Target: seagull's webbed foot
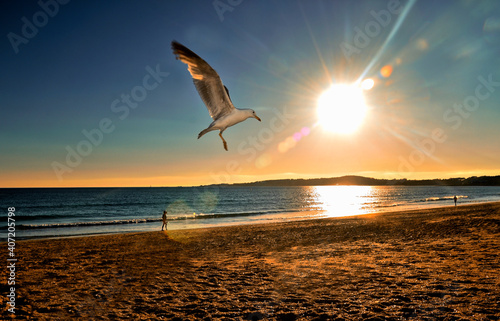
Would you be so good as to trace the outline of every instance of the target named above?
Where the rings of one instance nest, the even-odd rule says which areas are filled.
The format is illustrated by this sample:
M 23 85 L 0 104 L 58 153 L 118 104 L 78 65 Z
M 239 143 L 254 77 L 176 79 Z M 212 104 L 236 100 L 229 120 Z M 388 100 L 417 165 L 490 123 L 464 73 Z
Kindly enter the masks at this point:
M 225 140 L 222 135 L 222 132 L 220 132 L 219 135 L 223 142 L 224 149 L 227 151 L 228 151 L 227 144 Z

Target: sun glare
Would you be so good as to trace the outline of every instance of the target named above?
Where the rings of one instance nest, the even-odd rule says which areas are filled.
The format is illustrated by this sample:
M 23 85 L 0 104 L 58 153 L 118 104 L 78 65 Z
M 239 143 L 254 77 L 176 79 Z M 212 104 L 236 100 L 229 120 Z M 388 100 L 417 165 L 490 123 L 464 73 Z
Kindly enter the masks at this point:
M 364 90 L 369 90 L 373 88 L 374 84 L 374 80 L 369 78 L 364 80 L 361 83 L 361 88 Z
M 355 132 L 363 122 L 367 111 L 367 107 L 364 98 L 362 88 L 356 85 L 339 84 L 335 84 L 322 93 L 318 100 L 317 113 L 320 125 L 327 131 L 340 134 L 350 134 Z

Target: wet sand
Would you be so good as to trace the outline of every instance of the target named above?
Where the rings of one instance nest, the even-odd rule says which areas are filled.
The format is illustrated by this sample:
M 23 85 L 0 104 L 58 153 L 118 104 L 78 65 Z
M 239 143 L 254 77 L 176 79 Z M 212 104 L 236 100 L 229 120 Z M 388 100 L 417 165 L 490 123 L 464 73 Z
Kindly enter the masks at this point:
M 500 203 L 487 204 L 295 222 L 190 230 L 183 230 L 44 240 L 18 241 L 16 250 L 18 255 L 16 316 L 20 319 L 49 320 L 265 320 L 500 320 Z M 2 319 L 11 317 L 7 310 L 7 271 L 4 267 L 2 271 Z

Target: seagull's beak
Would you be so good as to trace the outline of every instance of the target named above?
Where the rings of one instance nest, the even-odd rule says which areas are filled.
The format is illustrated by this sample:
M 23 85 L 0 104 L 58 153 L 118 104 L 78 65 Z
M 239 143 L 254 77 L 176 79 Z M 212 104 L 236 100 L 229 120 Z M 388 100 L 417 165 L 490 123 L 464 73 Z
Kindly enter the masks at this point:
M 259 121 L 261 121 L 261 119 L 257 116 L 254 117 Z

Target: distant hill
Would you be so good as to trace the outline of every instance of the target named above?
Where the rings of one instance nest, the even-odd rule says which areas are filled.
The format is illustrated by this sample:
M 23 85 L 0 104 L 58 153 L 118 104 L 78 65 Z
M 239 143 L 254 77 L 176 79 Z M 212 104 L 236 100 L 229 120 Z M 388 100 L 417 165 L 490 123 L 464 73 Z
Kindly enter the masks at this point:
M 247 183 L 231 184 L 231 186 L 311 186 L 334 185 L 354 185 L 377 186 L 427 186 L 431 185 L 450 186 L 500 186 L 500 176 L 487 176 L 463 178 L 438 179 L 418 180 L 396 179 L 378 179 L 352 175 L 350 176 L 346 176 L 331 178 L 299 179 L 292 179 L 270 180 L 253 182 Z

